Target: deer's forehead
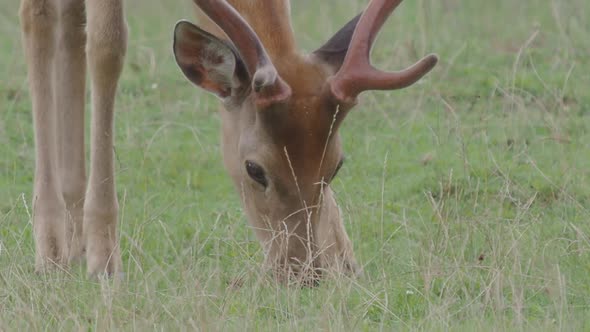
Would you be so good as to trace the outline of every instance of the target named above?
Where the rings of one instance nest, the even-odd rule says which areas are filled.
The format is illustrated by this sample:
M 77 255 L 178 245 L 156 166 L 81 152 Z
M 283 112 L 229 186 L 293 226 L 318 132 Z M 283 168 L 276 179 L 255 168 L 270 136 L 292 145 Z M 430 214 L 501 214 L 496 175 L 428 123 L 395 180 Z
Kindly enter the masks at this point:
M 257 155 L 268 161 L 272 160 L 276 163 L 290 162 L 294 168 L 302 170 L 308 167 L 316 167 L 324 160 L 328 160 L 328 165 L 331 165 L 330 159 L 338 159 L 341 154 L 337 130 L 333 126 L 334 118 L 330 111 L 318 106 L 318 98 L 313 96 L 305 99 L 292 99 L 288 105 L 270 110 L 262 110 L 257 120 L 251 130 L 244 130 L 241 141 L 241 151 L 243 155 L 248 156 Z
M 293 92 L 293 97 L 315 95 L 321 92 L 328 77 L 333 74 L 330 68 L 323 64 L 314 60 L 310 57 L 303 56 L 296 53 L 282 58 L 273 59 L 273 63 L 275 64 L 277 71 L 281 77 L 291 88 Z
M 282 126 L 273 131 L 273 140 L 278 143 L 277 147 L 283 149 L 283 153 L 295 167 L 302 170 L 310 167 L 315 169 L 326 160 L 337 159 L 341 153 L 339 149 L 338 132 L 333 128 L 331 128 L 332 118 L 327 110 L 315 107 L 313 99 L 311 101 L 298 103 L 298 107 L 291 108 L 287 116 L 287 120 Z

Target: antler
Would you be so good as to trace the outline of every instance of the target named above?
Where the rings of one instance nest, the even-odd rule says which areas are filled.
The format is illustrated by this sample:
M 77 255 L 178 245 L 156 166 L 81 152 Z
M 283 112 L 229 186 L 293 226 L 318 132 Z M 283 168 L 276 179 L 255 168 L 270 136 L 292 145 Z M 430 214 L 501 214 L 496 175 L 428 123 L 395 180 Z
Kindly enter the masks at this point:
M 193 0 L 211 20 L 215 22 L 227 35 L 235 45 L 241 57 L 252 80 L 252 87 L 255 92 L 257 106 L 264 108 L 276 102 L 282 101 L 288 98 L 291 94 L 291 89 L 281 78 L 278 74 L 260 40 L 254 31 L 235 9 L 224 0 Z
M 330 78 L 328 83 L 334 97 L 341 102 L 352 103 L 362 91 L 371 90 L 391 90 L 404 88 L 416 82 L 433 68 L 439 59 L 433 54 L 428 55 L 410 67 L 398 72 L 385 72 L 374 68 L 370 63 L 370 50 L 378 32 L 388 17 L 403 0 L 372 0 L 362 15 L 353 34 L 348 51 L 342 65 L 336 74 Z

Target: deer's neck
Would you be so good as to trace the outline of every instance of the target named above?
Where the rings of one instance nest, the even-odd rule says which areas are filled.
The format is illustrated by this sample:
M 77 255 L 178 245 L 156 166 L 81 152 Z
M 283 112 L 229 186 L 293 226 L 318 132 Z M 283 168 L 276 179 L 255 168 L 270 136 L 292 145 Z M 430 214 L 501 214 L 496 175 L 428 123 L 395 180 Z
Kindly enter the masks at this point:
M 272 60 L 276 61 L 288 55 L 292 55 L 296 53 L 296 46 L 290 18 L 290 4 L 289 0 L 227 0 L 242 16 L 249 24 L 257 34 Z M 202 28 L 220 37 L 227 38 L 223 32 L 199 10 L 196 11 Z

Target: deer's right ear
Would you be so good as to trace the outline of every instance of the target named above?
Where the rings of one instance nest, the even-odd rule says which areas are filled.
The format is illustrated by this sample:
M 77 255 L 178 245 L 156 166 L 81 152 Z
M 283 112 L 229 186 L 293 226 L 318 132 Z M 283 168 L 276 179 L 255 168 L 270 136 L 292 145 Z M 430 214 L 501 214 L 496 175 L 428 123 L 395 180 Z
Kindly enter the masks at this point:
M 229 43 L 227 43 L 187 21 L 181 21 L 176 24 L 174 32 L 174 41 L 173 48 L 176 61 L 186 77 L 196 85 L 214 94 L 223 99 L 232 95 L 234 91 L 242 87 L 247 75 L 242 62 L 238 54 Z

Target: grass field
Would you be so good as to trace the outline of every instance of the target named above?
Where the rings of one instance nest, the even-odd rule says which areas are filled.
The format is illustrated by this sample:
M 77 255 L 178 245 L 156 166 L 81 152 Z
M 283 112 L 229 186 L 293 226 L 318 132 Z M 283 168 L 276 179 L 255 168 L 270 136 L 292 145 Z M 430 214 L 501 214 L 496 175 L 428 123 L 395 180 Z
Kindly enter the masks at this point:
M 341 128 L 348 161 L 333 184 L 364 276 L 357 280 L 343 278 L 328 280 L 313 289 L 277 286 L 259 271 L 263 254 L 241 211 L 239 201 L 221 163 L 218 140 L 220 123 L 217 100 L 189 85 L 175 65 L 171 51 L 172 28 L 177 19 L 190 18 L 190 1 L 127 0 L 130 40 L 127 61 L 117 101 L 117 175 L 125 279 L 120 284 L 86 279 L 84 267 L 42 275 L 33 274 L 34 256 L 30 213 L 34 155 L 31 113 L 17 13 L 18 0 L 3 0 L 0 4 L 0 322 L 0 330 L 302 330 L 484 330 L 590 330 L 590 19 L 590 3 L 586 0 L 440 0 L 406 0 L 387 23 L 374 50 L 372 60 L 382 68 L 397 69 L 432 51 L 438 53 L 442 61 L 421 83 L 400 92 L 368 92 Z M 293 22 L 301 48 L 311 52 L 365 5 L 365 0 L 292 0 Z

